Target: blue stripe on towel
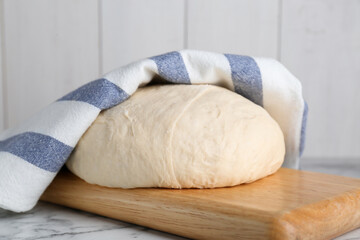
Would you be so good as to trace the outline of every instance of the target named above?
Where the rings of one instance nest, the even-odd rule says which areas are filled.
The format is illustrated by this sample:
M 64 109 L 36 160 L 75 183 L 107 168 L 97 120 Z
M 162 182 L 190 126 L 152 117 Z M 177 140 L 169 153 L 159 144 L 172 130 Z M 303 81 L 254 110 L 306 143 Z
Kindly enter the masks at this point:
M 299 154 L 301 157 L 304 150 L 305 146 L 306 128 L 307 119 L 308 111 L 308 106 L 306 102 L 304 100 L 304 107 L 302 119 L 301 133 L 300 144 L 299 150 Z
M 163 78 L 169 82 L 175 83 L 186 84 L 190 84 L 190 78 L 184 63 L 182 57 L 179 52 L 172 52 L 168 53 L 156 56 L 149 58 L 152 59 L 157 64 L 159 75 Z
M 64 101 L 69 100 L 86 102 L 95 106 L 101 109 L 107 109 L 116 105 L 126 100 L 130 96 L 126 92 L 119 87 L 113 83 L 103 78 L 91 82 L 81 87 L 59 99 L 58 101 Z
M 11 153 L 17 156 L 38 167 L 48 171 L 55 172 L 59 171 L 62 166 L 70 154 L 72 152 L 73 148 L 49 136 L 37 133 L 31 132 L 27 132 L 12 137 L 0 142 L 0 151 L 7 152 Z
M 225 55 L 229 62 L 231 69 L 232 79 L 234 86 L 235 92 L 243 96 L 257 104 L 263 107 L 263 97 L 262 82 L 260 70 L 257 64 L 253 58 L 246 56 L 242 56 L 230 54 L 225 54 Z

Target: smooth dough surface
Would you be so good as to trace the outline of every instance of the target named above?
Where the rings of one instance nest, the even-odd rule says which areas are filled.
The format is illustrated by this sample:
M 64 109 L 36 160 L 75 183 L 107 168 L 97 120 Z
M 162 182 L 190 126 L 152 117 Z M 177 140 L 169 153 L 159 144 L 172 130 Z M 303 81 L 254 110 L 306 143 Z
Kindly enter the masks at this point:
M 283 133 L 278 125 L 264 109 L 241 96 L 224 88 L 208 85 L 158 85 L 138 89 L 136 93 L 124 102 L 108 110 L 102 112 L 82 137 L 66 165 L 75 174 L 89 183 L 112 187 L 128 188 L 147 187 L 182 188 L 209 188 L 229 186 L 252 182 L 271 174 L 279 169 L 284 159 L 285 149 Z

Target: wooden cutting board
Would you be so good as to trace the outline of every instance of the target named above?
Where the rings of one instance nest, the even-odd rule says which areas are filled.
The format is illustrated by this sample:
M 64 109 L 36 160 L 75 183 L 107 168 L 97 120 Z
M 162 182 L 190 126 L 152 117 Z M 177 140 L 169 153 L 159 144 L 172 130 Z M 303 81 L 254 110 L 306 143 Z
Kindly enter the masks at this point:
M 53 182 L 42 196 L 42 200 L 137 224 L 186 237 L 200 239 L 330 239 L 360 226 L 360 179 L 356 179 L 338 176 L 282 168 L 275 174 L 250 184 L 245 184 L 234 187 L 202 190 L 196 189 L 173 190 L 169 189 L 135 189 L 129 190 L 108 188 L 89 184 L 64 169 L 58 174 Z

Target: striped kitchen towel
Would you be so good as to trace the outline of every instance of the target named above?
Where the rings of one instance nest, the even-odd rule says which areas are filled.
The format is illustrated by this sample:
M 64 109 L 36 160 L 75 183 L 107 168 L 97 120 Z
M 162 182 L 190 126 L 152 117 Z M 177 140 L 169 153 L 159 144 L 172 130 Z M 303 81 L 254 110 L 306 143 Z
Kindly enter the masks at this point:
M 147 84 L 156 76 L 160 76 L 165 82 L 177 84 L 215 84 L 234 91 L 266 109 L 273 118 L 278 122 L 285 136 L 286 153 L 284 167 L 298 168 L 299 158 L 304 148 L 305 128 L 307 112 L 307 106 L 302 96 L 302 88 L 300 82 L 276 60 L 229 54 L 223 54 L 189 50 L 175 51 L 135 62 L 105 74 L 102 78 L 88 83 L 61 98 L 38 113 L 26 122 L 19 126 L 4 132 L 0 135 L 0 207 L 6 209 L 17 212 L 29 211 L 36 204 L 41 195 L 63 165 L 83 134 L 96 118 L 101 110 L 110 108 L 124 101 L 132 95 L 138 88 Z

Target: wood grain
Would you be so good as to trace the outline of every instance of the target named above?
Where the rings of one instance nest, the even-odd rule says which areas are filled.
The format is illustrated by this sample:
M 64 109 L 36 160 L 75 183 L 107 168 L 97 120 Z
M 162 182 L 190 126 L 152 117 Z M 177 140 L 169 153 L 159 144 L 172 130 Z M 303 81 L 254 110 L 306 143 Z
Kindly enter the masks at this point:
M 358 122 L 360 115 L 360 109 L 357 105 L 360 101 L 360 83 L 359 79 L 360 71 L 360 0 L 350 0 L 345 3 L 334 0 L 283 0 L 282 21 L 281 60 L 290 71 L 301 80 L 303 87 L 303 94 L 309 105 L 309 111 L 306 150 L 303 157 L 336 158 L 360 158 L 360 126 Z
M 26 119 L 45 106 L 83 84 L 98 77 L 98 35 L 97 0 L 56 0 L 52 1 L 42 0 L 35 0 L 31 1 L 21 0 L 14 1 L 4 0 L 4 33 L 5 45 L 4 49 L 6 58 L 6 68 L 7 104 L 8 114 L 7 119 L 8 127 L 12 127 Z
M 270 57 L 277 58 L 278 42 L 278 28 L 279 24 L 278 11 L 279 0 L 244 0 L 240 1 L 236 0 L 199 0 L 195 1 L 188 1 L 188 18 L 187 22 L 188 36 L 188 48 L 219 52 L 224 53 L 230 53 L 246 55 Z
M 135 189 L 129 190 L 108 188 L 89 184 L 63 169 L 43 195 L 42 200 L 86 211 L 191 238 L 200 239 L 330 239 L 360 226 L 360 179 L 356 179 L 338 176 L 287 169 L 283 168 L 273 175 L 253 183 L 229 188 L 208 189 L 204 190 L 194 189 L 175 190 L 167 189 Z

